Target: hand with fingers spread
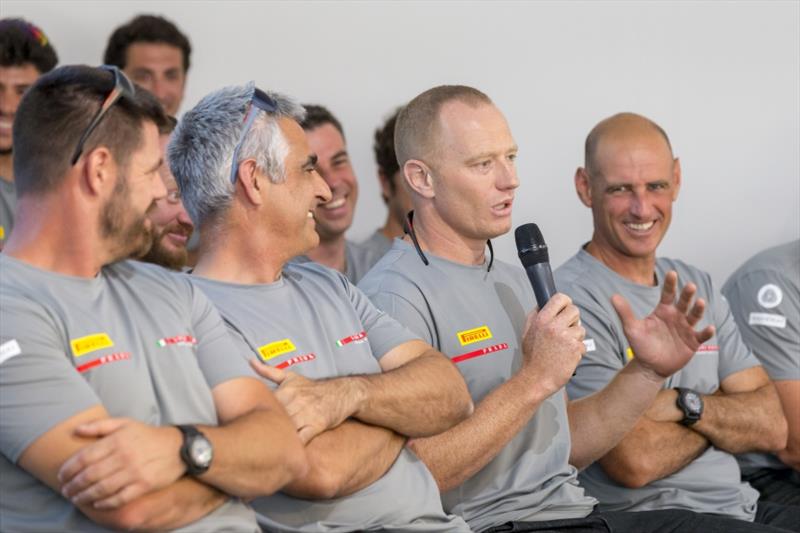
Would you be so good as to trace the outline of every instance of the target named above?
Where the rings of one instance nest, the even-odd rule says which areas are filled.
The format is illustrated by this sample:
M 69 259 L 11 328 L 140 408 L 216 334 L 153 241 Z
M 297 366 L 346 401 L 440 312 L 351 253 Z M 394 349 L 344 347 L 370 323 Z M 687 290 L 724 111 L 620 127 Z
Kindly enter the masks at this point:
M 97 509 L 112 509 L 117 508 L 143 495 L 170 485 L 184 474 L 185 466 L 180 458 L 179 450 L 182 440 L 179 430 L 173 427 L 154 427 L 134 420 L 122 418 L 107 418 L 79 426 L 76 430 L 77 436 L 89 438 L 94 437 L 97 441 L 83 448 L 64 463 L 58 473 L 59 480 L 62 484 L 62 494 L 76 505 L 91 504 Z
M 562 388 L 570 379 L 585 350 L 583 342 L 585 331 L 580 324 L 580 312 L 568 296 L 558 293 L 552 297 L 542 309 L 529 314 L 523 335 L 523 362 L 522 371 L 527 372 L 551 394 Z
M 345 378 L 312 380 L 295 373 L 275 368 L 253 359 L 250 364 L 259 375 L 275 383 L 279 386 L 274 395 L 281 403 L 294 423 L 301 441 L 305 444 L 324 431 L 336 427 L 357 411 L 359 394 L 353 379 Z
M 671 271 L 666 275 L 662 289 L 660 302 L 650 315 L 640 320 L 635 317 L 629 303 L 619 294 L 612 296 L 612 303 L 621 320 L 624 332 L 635 355 L 634 360 L 662 380 L 685 366 L 700 346 L 714 335 L 714 326 L 708 326 L 699 332 L 694 329 L 703 316 L 705 309 L 705 301 L 699 297 L 691 306 L 697 287 L 692 283 L 688 283 L 683 289 L 677 302 L 675 300 L 678 282 L 677 272 Z

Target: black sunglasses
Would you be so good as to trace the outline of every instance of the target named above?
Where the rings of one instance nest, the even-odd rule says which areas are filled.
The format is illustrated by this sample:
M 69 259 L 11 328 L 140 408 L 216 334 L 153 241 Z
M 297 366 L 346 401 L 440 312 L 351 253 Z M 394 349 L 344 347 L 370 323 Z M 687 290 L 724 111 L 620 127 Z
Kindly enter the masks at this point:
M 269 113 L 274 113 L 277 109 L 277 103 L 262 90 L 255 88 L 254 93 L 250 102 L 248 111 L 245 118 L 245 124 L 239 140 L 234 150 L 233 155 L 230 180 L 233 185 L 236 181 L 239 165 L 239 154 L 247 134 L 258 113 L 259 109 Z
M 110 108 L 122 97 L 134 98 L 135 94 L 135 88 L 133 84 L 121 70 L 115 66 L 109 65 L 103 65 L 98 68 L 112 73 L 114 77 L 114 87 L 105 99 L 87 128 L 81 136 L 71 159 L 71 165 L 74 165 L 80 157 L 83 151 L 85 143 L 90 135 L 97 127 Z

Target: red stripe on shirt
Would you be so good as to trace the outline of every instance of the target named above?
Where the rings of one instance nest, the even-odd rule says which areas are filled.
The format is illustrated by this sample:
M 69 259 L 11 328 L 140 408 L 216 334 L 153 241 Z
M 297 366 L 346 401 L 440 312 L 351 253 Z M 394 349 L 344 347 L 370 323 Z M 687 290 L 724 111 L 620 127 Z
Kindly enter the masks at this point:
M 130 352 L 120 352 L 103 356 L 99 358 L 79 366 L 75 368 L 79 373 L 83 373 L 93 368 L 109 363 L 123 360 L 127 360 L 131 358 Z
M 492 353 L 510 348 L 507 343 L 502 343 L 480 349 L 457 356 L 450 360 L 454 363 L 458 363 L 470 359 L 483 356 Z

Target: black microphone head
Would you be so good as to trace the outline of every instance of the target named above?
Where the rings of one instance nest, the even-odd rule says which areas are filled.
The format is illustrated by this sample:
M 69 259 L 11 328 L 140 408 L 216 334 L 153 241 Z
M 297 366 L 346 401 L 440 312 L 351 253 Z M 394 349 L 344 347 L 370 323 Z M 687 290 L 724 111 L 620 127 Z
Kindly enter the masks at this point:
M 549 256 L 547 246 L 540 230 L 536 224 L 532 223 L 527 223 L 516 228 L 515 235 L 516 245 L 520 259 L 525 267 L 535 264 L 549 262 Z

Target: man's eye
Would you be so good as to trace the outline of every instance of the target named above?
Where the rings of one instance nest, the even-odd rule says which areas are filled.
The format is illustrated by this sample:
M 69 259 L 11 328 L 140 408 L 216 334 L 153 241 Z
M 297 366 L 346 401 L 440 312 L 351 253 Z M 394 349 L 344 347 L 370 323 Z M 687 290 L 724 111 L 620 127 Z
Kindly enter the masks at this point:
M 181 201 L 181 196 L 179 191 L 177 190 L 173 190 L 175 191 L 169 191 L 166 198 L 169 203 L 175 204 Z

